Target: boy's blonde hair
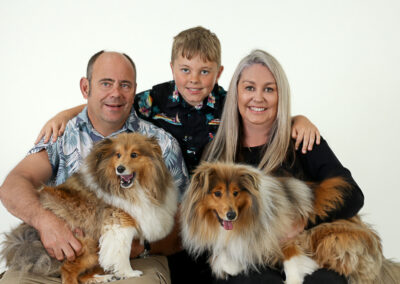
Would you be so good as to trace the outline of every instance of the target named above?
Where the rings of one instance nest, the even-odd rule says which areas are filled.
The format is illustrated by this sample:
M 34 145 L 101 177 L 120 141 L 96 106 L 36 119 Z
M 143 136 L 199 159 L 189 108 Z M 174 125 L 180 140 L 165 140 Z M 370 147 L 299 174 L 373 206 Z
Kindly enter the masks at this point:
M 172 49 L 171 62 L 173 63 L 176 58 L 180 55 L 185 58 L 190 59 L 197 55 L 199 55 L 201 59 L 205 61 L 216 62 L 218 66 L 221 66 L 221 49 L 220 42 L 217 36 L 209 30 L 199 26 L 192 28 L 188 29 L 181 32 L 176 36 L 174 38 Z

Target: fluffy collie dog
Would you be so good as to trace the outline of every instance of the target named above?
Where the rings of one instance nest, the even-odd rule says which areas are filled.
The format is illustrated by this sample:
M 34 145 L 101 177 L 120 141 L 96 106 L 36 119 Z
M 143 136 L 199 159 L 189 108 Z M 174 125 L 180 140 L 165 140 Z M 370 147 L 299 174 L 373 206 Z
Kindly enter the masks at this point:
M 177 191 L 173 180 L 164 162 L 161 149 L 156 140 L 136 133 L 124 133 L 110 139 L 105 139 L 95 145 L 82 165 L 80 170 L 67 179 L 65 183 L 55 187 L 43 187 L 40 191 L 40 200 L 42 205 L 67 222 L 71 229 L 81 228 L 85 235 L 81 240 L 84 252 L 73 261 L 59 262 L 48 255 L 41 242 L 37 231 L 26 224 L 22 224 L 10 233 L 6 234 L 2 254 L 8 267 L 17 270 L 51 276 L 61 275 L 62 283 L 94 283 L 129 277 L 139 277 L 143 272 L 132 269 L 129 258 L 132 239 L 138 239 L 152 242 L 167 236 L 172 229 L 177 208 Z M 99 266 L 109 274 L 101 275 L 94 274 L 99 270 Z
M 400 265 L 383 258 L 379 236 L 357 217 L 346 220 L 340 220 L 330 223 L 323 223 L 303 232 L 294 239 L 283 241 L 295 222 L 315 222 L 316 218 L 326 218 L 327 213 L 343 203 L 343 197 L 350 188 L 346 182 L 339 178 L 328 179 L 319 184 L 311 185 L 293 178 L 273 178 L 250 166 L 224 163 L 203 163 L 195 170 L 189 189 L 185 194 L 181 206 L 181 216 L 183 245 L 192 255 L 197 256 L 205 252 L 210 254 L 209 262 L 216 277 L 222 278 L 248 272 L 249 269 L 257 269 L 263 266 L 284 266 L 287 284 L 302 283 L 305 276 L 322 267 L 334 270 L 348 277 L 350 283 L 399 283 Z

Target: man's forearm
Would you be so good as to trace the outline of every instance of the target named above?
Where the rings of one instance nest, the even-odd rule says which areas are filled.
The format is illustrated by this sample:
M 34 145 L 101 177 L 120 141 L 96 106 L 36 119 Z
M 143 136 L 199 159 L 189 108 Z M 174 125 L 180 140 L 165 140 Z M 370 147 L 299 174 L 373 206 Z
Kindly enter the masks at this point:
M 6 179 L 0 189 L 0 198 L 3 204 L 8 211 L 13 215 L 22 220 L 33 227 L 37 228 L 38 224 L 37 219 L 40 219 L 40 216 L 45 213 L 43 208 L 40 203 L 38 196 L 37 190 L 33 187 L 30 181 L 23 177 L 10 174 Z

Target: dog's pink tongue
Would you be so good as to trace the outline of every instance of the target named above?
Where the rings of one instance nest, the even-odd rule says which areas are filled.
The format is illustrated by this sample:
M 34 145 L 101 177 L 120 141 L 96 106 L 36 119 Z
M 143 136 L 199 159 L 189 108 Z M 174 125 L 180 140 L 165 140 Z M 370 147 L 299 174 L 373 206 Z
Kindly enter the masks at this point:
M 223 220 L 223 226 L 225 230 L 232 230 L 233 228 L 233 222 L 231 221 L 227 221 Z
M 133 178 L 133 174 L 129 174 L 131 175 L 121 175 L 121 177 L 124 181 L 128 181 L 127 182 Z

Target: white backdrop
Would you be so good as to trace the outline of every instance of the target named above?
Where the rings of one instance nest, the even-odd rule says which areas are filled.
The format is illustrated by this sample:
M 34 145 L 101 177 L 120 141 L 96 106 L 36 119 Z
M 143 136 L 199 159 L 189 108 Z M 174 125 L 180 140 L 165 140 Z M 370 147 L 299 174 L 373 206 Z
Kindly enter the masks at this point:
M 169 1 L 65 1 L 43 0 L 22 1 L 0 0 L 0 91 L 1 95 L 0 128 L 1 132 L 0 183 L 30 148 L 43 124 L 58 111 L 84 102 L 79 90 L 79 78 L 84 75 L 87 61 L 92 54 L 102 49 L 122 51 L 130 55 L 138 66 L 138 92 L 172 78 L 169 66 L 172 37 L 182 30 L 199 25 L 209 28 L 218 35 L 222 45 L 222 61 L 225 68 L 220 81 L 221 86 L 227 87 L 234 69 L 241 58 L 254 48 L 261 48 L 273 54 L 282 64 L 287 73 L 292 89 L 293 114 L 304 114 L 317 125 L 342 163 L 350 169 L 365 195 L 365 205 L 362 210 L 366 220 L 374 225 L 382 238 L 385 256 L 400 260 L 399 200 L 400 195 L 399 164 L 400 151 L 398 147 L 400 114 L 399 68 L 400 64 L 400 2 L 396 0 L 371 0 L 237 1 L 233 0 Z M 0 206 L 0 232 L 19 222 Z

